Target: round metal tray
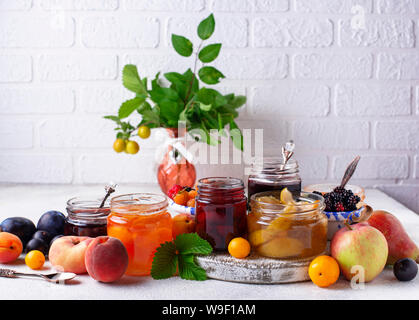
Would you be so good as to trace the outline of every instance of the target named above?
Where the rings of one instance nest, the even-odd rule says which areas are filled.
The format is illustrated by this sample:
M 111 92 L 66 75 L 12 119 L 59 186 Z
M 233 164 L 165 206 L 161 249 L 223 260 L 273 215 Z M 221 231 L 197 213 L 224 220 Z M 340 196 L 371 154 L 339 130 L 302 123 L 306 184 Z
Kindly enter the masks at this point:
M 302 259 L 273 259 L 262 257 L 252 254 L 245 259 L 237 259 L 226 253 L 214 253 L 207 256 L 197 256 L 197 262 L 206 272 L 208 277 L 214 279 L 234 282 L 267 284 L 299 282 L 310 280 L 308 273 L 308 268 L 310 263 L 314 257 Z

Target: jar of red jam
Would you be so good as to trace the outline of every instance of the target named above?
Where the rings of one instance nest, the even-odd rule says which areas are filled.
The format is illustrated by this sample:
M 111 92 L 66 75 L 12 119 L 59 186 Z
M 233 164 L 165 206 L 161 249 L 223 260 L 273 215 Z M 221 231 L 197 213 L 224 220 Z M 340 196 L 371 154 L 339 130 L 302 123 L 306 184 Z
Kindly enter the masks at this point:
M 251 167 L 251 172 L 248 178 L 248 199 L 250 199 L 253 194 L 266 191 L 273 191 L 275 190 L 280 191 L 285 188 L 286 188 L 292 193 L 294 197 L 299 197 L 301 190 L 301 179 L 299 175 L 299 169 L 297 161 L 291 159 L 284 165 L 283 159 L 278 157 L 265 157 L 261 158 L 256 158 Z
M 245 237 L 247 234 L 247 220 L 246 216 L 247 210 L 247 201 L 244 190 L 244 184 L 241 179 L 226 177 L 210 177 L 199 180 L 198 185 L 198 193 L 196 199 L 196 232 L 203 238 L 210 242 L 215 250 L 225 251 L 232 238 L 239 237 Z
M 101 203 L 103 199 L 94 199 L 75 197 L 67 201 L 67 215 L 64 232 L 65 235 L 95 237 L 107 235 L 107 218 L 110 213 L 109 201 L 105 203 L 104 207 L 100 208 Z

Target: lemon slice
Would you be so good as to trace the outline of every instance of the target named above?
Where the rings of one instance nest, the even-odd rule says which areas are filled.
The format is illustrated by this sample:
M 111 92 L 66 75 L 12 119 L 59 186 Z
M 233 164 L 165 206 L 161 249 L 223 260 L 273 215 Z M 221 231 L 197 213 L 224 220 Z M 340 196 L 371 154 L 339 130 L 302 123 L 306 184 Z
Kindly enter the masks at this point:
M 283 188 L 280 194 L 280 202 L 281 200 L 282 204 L 291 205 L 295 205 L 295 201 L 294 201 L 292 193 L 286 188 Z

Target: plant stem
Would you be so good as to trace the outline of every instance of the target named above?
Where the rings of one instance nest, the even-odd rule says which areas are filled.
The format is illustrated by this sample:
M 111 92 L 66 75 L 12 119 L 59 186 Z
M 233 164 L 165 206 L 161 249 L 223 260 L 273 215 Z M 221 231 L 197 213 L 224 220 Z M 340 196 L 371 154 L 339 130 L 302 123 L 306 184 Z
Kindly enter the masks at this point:
M 195 54 L 195 60 L 194 64 L 193 75 L 189 86 L 188 91 L 185 97 L 185 101 L 188 101 L 190 93 L 191 93 L 192 87 L 194 82 L 196 78 L 196 70 L 198 58 L 198 55 L 201 47 L 203 43 L 203 41 L 201 41 L 198 47 L 198 49 L 196 53 Z M 185 107 L 186 109 L 186 106 Z

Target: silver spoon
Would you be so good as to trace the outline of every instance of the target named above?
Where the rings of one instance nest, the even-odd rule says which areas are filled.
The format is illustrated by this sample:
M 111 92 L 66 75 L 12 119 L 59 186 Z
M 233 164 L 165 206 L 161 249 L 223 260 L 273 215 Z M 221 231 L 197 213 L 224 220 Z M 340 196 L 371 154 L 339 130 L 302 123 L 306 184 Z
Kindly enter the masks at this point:
M 33 277 L 37 277 L 49 282 L 54 283 L 63 283 L 66 281 L 73 279 L 76 275 L 75 273 L 63 272 L 52 273 L 48 274 L 24 273 L 18 272 L 14 270 L 8 269 L 0 269 L 0 277 L 15 278 L 21 277 L 24 276 Z

